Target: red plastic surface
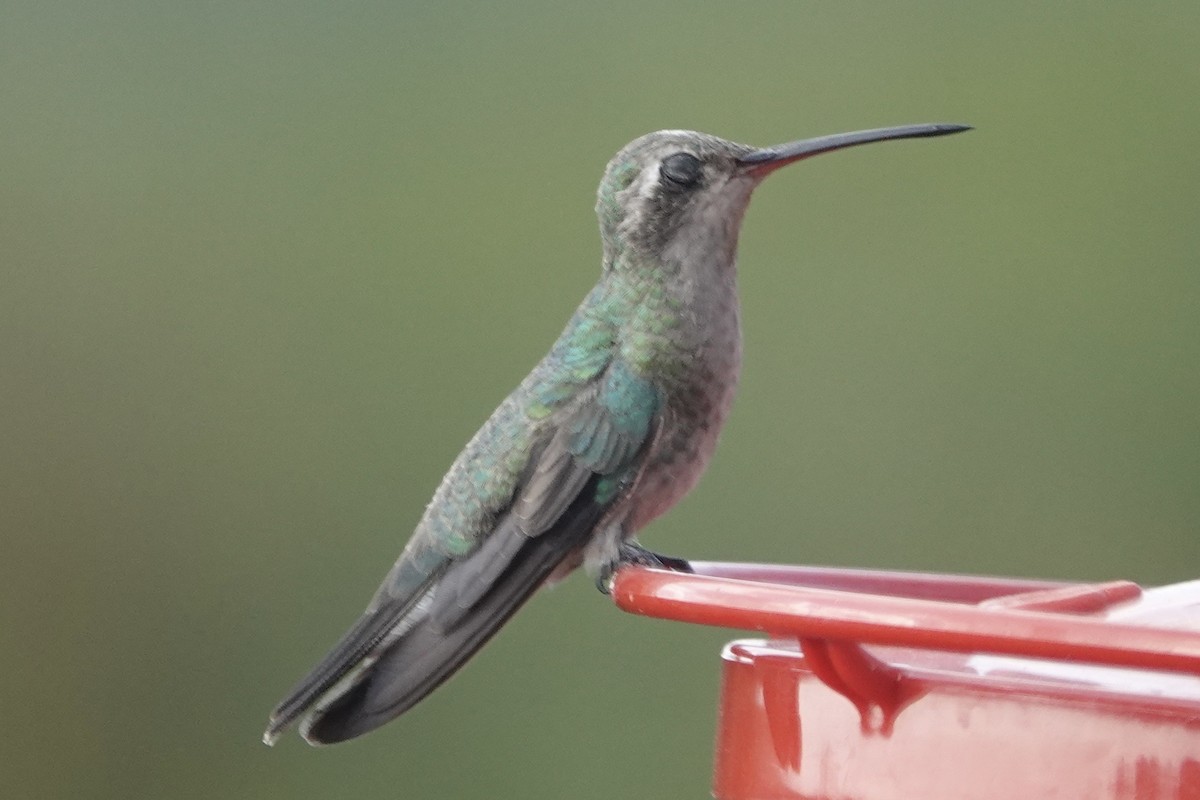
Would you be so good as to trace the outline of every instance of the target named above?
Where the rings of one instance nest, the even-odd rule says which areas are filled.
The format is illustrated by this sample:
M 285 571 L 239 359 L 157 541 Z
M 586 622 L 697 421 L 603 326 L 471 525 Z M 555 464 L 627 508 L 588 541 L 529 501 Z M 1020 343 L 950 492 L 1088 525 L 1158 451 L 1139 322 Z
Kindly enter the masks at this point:
M 627 611 L 689 622 L 768 632 L 772 640 L 735 642 L 725 648 L 714 776 L 717 798 L 837 798 L 841 800 L 975 799 L 1200 800 L 1200 582 L 1144 590 L 1132 583 L 1080 584 L 834 569 L 698 563 L 696 576 L 631 567 L 616 575 L 614 601 Z

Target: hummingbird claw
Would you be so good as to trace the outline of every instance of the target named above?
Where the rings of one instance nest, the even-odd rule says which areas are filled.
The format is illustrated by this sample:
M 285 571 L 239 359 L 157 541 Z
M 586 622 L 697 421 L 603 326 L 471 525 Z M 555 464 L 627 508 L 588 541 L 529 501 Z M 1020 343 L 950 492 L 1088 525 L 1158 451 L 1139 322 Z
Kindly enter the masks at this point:
M 619 546 L 617 566 L 631 564 L 693 574 L 694 570 L 686 559 L 669 556 L 651 551 L 632 541 L 627 540 Z
M 632 541 L 624 541 L 619 547 L 616 559 L 602 567 L 597 577 L 596 583 L 598 590 L 605 594 L 611 594 L 613 577 L 620 568 L 630 565 L 688 573 L 694 572 L 690 562 L 682 558 L 656 553 Z

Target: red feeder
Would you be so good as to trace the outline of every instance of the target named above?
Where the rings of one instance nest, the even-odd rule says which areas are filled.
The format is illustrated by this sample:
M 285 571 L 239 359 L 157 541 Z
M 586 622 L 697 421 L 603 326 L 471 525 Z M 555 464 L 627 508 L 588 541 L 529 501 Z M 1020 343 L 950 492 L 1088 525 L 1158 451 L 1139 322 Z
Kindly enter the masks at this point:
M 1084 584 L 856 570 L 693 562 L 696 575 L 628 567 L 617 574 L 612 594 L 619 607 L 633 613 L 700 624 L 763 631 L 770 639 L 734 641 L 725 647 L 714 769 L 714 795 L 720 800 L 1076 800 L 1200 800 L 1200 581 L 1148 589 L 1129 582 Z

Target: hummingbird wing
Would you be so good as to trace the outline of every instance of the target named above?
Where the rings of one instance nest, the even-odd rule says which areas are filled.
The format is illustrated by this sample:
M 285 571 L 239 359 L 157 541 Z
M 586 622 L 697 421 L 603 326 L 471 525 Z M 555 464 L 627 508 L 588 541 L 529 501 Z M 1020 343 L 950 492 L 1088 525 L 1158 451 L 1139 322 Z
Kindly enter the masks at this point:
M 532 443 L 524 443 L 525 461 L 507 502 L 489 515 L 491 522 L 461 553 L 446 553 L 445 535 L 433 535 L 423 522 L 361 619 L 328 655 L 274 711 L 264 740 L 270 741 L 311 706 L 301 732 L 310 743 L 330 743 L 352 738 L 384 724 L 410 708 L 451 675 L 500 628 L 560 564 L 577 554 L 634 477 L 653 433 L 661 404 L 658 389 L 615 360 L 545 419 Z M 471 485 L 474 445 L 489 440 L 489 427 L 505 428 L 514 406 L 506 402 L 467 447 L 438 493 L 452 494 Z M 561 391 L 561 387 L 543 387 L 543 397 Z

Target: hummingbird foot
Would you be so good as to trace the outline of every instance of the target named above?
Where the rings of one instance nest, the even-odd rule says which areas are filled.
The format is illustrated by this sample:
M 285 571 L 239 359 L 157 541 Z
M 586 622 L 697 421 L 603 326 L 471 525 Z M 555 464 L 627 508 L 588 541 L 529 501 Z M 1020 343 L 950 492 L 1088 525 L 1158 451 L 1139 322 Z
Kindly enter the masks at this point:
M 686 559 L 656 553 L 630 540 L 626 540 L 619 545 L 616 558 L 601 568 L 596 580 L 596 586 L 603 594 L 610 594 L 613 577 L 622 566 L 633 565 L 693 574 L 694 570 Z

